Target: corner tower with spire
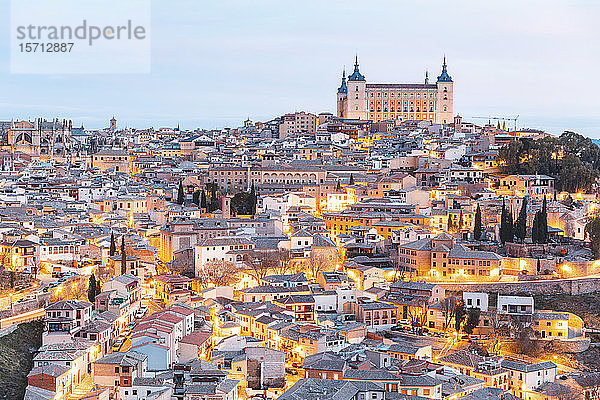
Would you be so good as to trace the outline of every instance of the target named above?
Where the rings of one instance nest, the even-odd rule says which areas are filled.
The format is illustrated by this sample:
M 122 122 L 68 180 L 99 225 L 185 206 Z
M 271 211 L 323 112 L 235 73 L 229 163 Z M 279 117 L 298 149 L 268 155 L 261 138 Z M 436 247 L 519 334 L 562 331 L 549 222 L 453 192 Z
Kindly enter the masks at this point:
M 442 73 L 438 76 L 436 84 L 438 92 L 437 99 L 438 116 L 437 121 L 439 123 L 449 123 L 453 122 L 453 81 L 447 70 L 446 58 L 444 55 L 442 66 Z
M 447 70 L 446 58 L 443 59 L 442 70 L 435 83 L 430 83 L 428 70 L 426 71 L 424 83 L 367 83 L 365 76 L 360 71 L 358 58 L 356 55 L 353 72 L 346 78 L 345 70 L 342 75 L 342 82 L 337 91 L 337 116 L 346 119 L 354 119 L 369 120 L 374 122 L 404 120 L 426 120 L 435 123 L 451 123 L 453 119 L 453 82 Z
M 345 118 L 345 104 L 347 100 L 347 87 L 345 69 L 344 67 L 342 75 L 341 84 L 337 92 L 337 115 L 342 118 Z
M 348 76 L 346 87 L 346 95 L 342 105 L 341 110 L 338 107 L 338 116 L 343 116 L 341 118 L 366 120 L 368 116 L 366 110 L 366 80 L 364 75 L 360 73 L 359 67 L 358 56 L 355 57 L 354 70 L 352 74 Z M 340 104 L 338 100 L 338 105 Z

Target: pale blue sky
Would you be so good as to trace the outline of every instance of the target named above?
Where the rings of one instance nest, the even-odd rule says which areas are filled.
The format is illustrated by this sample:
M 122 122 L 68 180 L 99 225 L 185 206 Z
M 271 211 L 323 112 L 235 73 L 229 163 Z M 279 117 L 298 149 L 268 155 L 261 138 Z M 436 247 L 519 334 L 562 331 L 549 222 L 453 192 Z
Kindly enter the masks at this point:
M 183 128 L 237 126 L 244 119 L 264 120 L 295 110 L 335 112 L 335 94 L 343 65 L 350 69 L 355 53 L 359 54 L 362 72 L 370 82 L 421 82 L 427 67 L 432 77 L 438 76 L 443 55 L 447 56 L 449 72 L 455 81 L 455 111 L 465 117 L 494 115 L 507 116 L 520 115 L 520 125 L 547 129 L 556 134 L 568 128 L 594 137 L 600 137 L 600 78 L 597 72 L 600 65 L 600 3 L 593 1 L 350 1 L 316 1 L 248 0 L 232 1 L 166 0 L 152 2 L 152 73 L 137 75 L 18 75 L 9 73 L 9 13 L 7 1 L 2 3 L 2 24 L 5 34 L 0 36 L 0 119 L 44 117 L 68 117 L 91 128 L 103 127 L 114 113 L 121 126 L 171 126 L 179 123 Z

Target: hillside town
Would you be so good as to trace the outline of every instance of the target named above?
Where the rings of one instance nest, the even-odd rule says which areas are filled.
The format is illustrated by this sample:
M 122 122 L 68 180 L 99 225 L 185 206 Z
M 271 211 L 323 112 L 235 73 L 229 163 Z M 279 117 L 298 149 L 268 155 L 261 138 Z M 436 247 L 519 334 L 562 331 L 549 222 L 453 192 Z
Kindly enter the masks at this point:
M 112 116 L 104 129 L 89 129 L 74 120 L 14 119 L 0 121 L 0 339 L 20 334 L 22 326 L 41 326 L 41 345 L 31 349 L 23 397 L 28 400 L 365 400 L 488 400 L 600 399 L 600 366 L 595 348 L 600 341 L 600 312 L 569 299 L 565 308 L 552 296 L 588 296 L 600 291 L 600 229 L 598 187 L 600 149 L 588 139 L 571 131 L 557 137 L 535 129 L 520 128 L 511 116 L 468 120 L 454 111 L 452 70 L 444 58 L 438 78 L 416 83 L 368 83 L 356 58 L 352 74 L 343 73 L 337 92 L 337 114 L 296 111 L 267 121 L 247 120 L 233 128 L 124 127 Z

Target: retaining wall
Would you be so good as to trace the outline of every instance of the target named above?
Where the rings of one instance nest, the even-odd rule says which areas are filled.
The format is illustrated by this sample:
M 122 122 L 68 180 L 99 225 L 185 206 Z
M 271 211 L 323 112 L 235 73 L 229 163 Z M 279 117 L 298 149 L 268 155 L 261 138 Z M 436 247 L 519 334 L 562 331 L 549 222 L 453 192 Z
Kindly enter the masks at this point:
M 533 294 L 569 294 L 574 295 L 590 293 L 600 291 L 600 277 L 590 277 L 586 278 L 545 280 L 510 282 L 461 283 L 442 282 L 438 283 L 448 291 L 463 291 L 497 293 L 505 295 L 522 293 Z

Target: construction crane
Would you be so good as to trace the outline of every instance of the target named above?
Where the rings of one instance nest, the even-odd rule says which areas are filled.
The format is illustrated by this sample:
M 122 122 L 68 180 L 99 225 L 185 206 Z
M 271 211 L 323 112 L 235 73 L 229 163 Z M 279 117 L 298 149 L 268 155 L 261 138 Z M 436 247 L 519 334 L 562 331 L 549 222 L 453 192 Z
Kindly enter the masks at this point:
M 491 120 L 500 121 L 514 121 L 514 130 L 516 135 L 517 127 L 517 123 L 519 116 L 518 114 L 517 116 L 512 118 L 508 117 L 500 117 L 486 116 L 488 117 L 480 116 L 474 116 L 471 118 L 476 119 L 488 119 L 491 123 Z

